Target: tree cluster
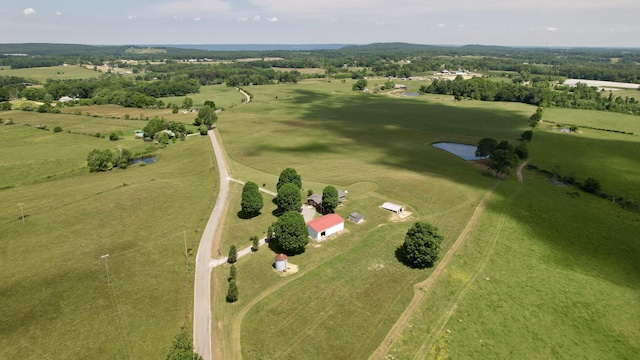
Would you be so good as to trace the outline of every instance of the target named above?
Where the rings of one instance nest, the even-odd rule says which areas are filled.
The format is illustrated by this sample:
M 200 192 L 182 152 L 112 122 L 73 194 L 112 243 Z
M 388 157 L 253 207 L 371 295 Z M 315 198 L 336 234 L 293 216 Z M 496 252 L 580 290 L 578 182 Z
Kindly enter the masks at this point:
M 522 143 L 514 147 L 507 141 L 502 141 L 499 143 L 494 138 L 483 138 L 478 143 L 476 152 L 476 156 L 482 157 L 489 156 L 488 167 L 496 172 L 496 176 L 507 173 L 509 169 L 513 167 L 518 163 L 520 159 L 524 159 L 528 157 L 528 150 L 525 143 Z M 530 133 L 525 132 L 520 136 L 532 138 L 528 134 Z
M 131 152 L 127 149 L 122 149 L 118 152 L 114 152 L 108 149 L 101 150 L 97 149 L 93 149 L 87 156 L 87 162 L 90 172 L 99 172 L 111 170 L 115 167 L 118 167 L 123 169 L 128 167 L 133 157 Z

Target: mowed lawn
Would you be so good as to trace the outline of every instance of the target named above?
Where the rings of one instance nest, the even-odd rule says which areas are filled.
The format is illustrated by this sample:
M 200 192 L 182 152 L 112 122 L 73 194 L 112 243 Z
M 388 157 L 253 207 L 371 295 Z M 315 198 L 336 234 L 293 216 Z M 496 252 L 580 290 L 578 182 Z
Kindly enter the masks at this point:
M 241 260 L 238 265 L 240 300 L 235 304 L 224 303 L 228 266 L 214 270 L 215 317 L 220 331 L 213 336 L 222 345 L 216 350 L 220 356 L 236 356 L 234 343 L 241 341 L 244 358 L 366 358 L 375 350 L 413 297 L 413 284 L 427 278 L 432 270 L 411 270 L 400 264 L 394 254 L 412 221 L 427 220 L 437 225 L 445 236 L 445 251 L 461 232 L 482 196 L 496 181 L 488 171 L 430 146 L 435 141 L 454 141 L 473 144 L 485 136 L 518 143 L 519 134 L 529 129 L 527 119 L 536 108 L 520 104 L 455 101 L 449 96 L 426 95 L 415 98 L 397 98 L 353 93 L 349 82 L 305 81 L 296 85 L 249 88 L 254 95 L 252 104 L 228 111 L 218 124 L 235 177 L 258 182 L 274 190 L 278 172 L 288 166 L 296 168 L 303 178 L 303 188 L 319 192 L 325 183 L 356 193 L 337 212 L 345 217 L 354 210 L 365 214 L 365 225 L 346 224 L 346 232 L 321 244 L 311 242 L 306 253 L 288 259 L 300 267 L 299 273 L 282 277 L 272 271 L 274 253 L 263 247 L 258 253 Z M 607 280 L 593 285 L 627 298 L 637 296 L 632 280 L 638 271 L 633 229 L 638 227 L 637 216 L 594 196 L 583 194 L 575 200 L 565 193 L 578 190 L 552 187 L 535 173 L 525 173 L 540 183 L 533 188 L 519 189 L 514 175 L 499 185 L 476 231 L 435 288 L 390 354 L 397 358 L 449 354 L 455 357 L 474 357 L 468 333 L 457 338 L 455 347 L 446 328 L 466 322 L 468 318 L 442 316 L 463 303 L 472 291 L 468 284 L 489 284 L 497 288 L 470 300 L 471 307 L 490 310 L 499 299 L 492 293 L 505 294 L 501 308 L 518 309 L 501 315 L 500 322 L 485 319 L 481 326 L 491 346 L 484 346 L 485 357 L 548 357 L 580 350 L 580 337 L 600 341 L 600 327 L 590 316 L 605 324 L 617 321 L 625 309 L 613 314 L 598 304 L 592 314 L 589 307 L 605 298 L 582 299 L 589 294 L 588 279 L 606 273 Z M 635 352 L 635 330 L 629 328 L 637 319 L 637 310 L 629 320 L 619 325 L 615 348 L 603 348 L 601 354 L 623 355 Z M 407 221 L 397 222 L 377 207 L 385 200 L 405 204 L 413 214 Z M 547 157 L 538 151 L 555 132 L 537 128 L 530 148 L 535 163 Z M 570 340 L 561 343 L 555 317 L 569 305 L 582 301 L 582 309 L 563 314 L 561 328 Z M 538 307 L 528 314 L 521 304 L 528 288 Z M 620 275 L 632 290 L 606 284 Z M 535 321 L 534 316 L 543 316 L 536 330 L 529 330 L 523 321 Z M 544 341 L 565 352 L 535 350 Z M 546 312 L 546 301 L 553 301 L 556 295 L 561 305 Z M 604 245 L 617 236 L 626 238 L 621 244 L 610 247 Z M 603 171 L 622 169 L 616 163 L 603 163 Z M 508 347 L 499 342 L 498 337 L 510 331 Z M 604 207 L 611 210 L 612 217 L 597 217 Z M 623 221 L 620 231 L 610 230 L 614 221 Z M 530 285 L 523 289 L 519 276 L 526 277 Z M 550 211 L 561 198 L 568 204 Z M 572 207 L 586 207 L 576 214 L 571 214 Z M 509 283 L 499 279 L 503 277 L 516 278 Z M 484 276 L 490 267 L 500 268 Z M 535 336 L 530 342 L 521 341 L 528 336 Z M 607 234 L 602 244 L 596 239 Z M 562 279 L 566 272 L 573 281 Z M 630 301 L 625 310 L 633 312 Z M 247 239 L 252 234 L 238 235 Z
M 158 150 L 158 162 L 147 166 L 132 166 L 125 170 L 116 169 L 103 173 L 89 173 L 85 166 L 88 149 L 126 147 L 134 142 L 108 140 L 75 134 L 55 133 L 17 124 L 9 126 L 0 124 L 3 154 L 11 153 L 10 163 L 3 158 L 2 183 L 12 185 L 1 190 L 0 217 L 0 276 L 3 280 L 0 301 L 0 358 L 12 359 L 73 358 L 163 358 L 181 326 L 190 326 L 192 320 L 193 260 L 202 231 L 214 204 L 218 186 L 216 173 L 209 169 L 211 146 L 208 137 L 192 137 Z M 127 129 L 114 123 L 112 130 Z M 24 210 L 24 225 L 22 219 L 19 203 Z

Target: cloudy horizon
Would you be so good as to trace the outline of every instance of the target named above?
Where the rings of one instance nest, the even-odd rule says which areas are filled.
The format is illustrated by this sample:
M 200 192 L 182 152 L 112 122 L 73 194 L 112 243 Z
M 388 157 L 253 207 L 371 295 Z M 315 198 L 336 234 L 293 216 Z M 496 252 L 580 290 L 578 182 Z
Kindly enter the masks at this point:
M 441 45 L 459 45 L 472 44 L 514 46 L 587 47 L 640 47 L 640 25 L 634 18 L 640 11 L 640 2 L 628 0 L 565 0 L 561 1 L 539 0 L 520 1 L 486 0 L 482 1 L 460 0 L 454 3 L 411 0 L 331 0 L 302 2 L 297 0 L 116 0 L 98 5 L 86 1 L 70 0 L 63 2 L 36 0 L 26 3 L 22 0 L 5 0 L 0 12 L 0 43 L 44 42 L 49 43 L 76 43 L 97 45 L 158 44 L 363 44 L 379 42 L 398 42 Z

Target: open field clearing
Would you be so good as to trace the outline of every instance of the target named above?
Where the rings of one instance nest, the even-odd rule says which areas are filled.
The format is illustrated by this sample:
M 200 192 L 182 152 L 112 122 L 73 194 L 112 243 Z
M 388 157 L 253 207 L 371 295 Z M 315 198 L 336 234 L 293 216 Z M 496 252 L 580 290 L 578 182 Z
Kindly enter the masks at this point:
M 193 99 L 194 106 L 200 106 L 204 105 L 204 101 L 211 100 L 216 104 L 216 108 L 221 109 L 219 108 L 226 109 L 241 104 L 245 98 L 245 97 L 233 88 L 225 85 L 209 85 L 200 87 L 200 93 L 187 95 Z M 181 96 L 179 97 L 165 97 L 159 99 L 167 103 L 172 103 L 180 106 L 186 96 Z
M 636 150 L 640 147 L 640 125 L 637 116 L 605 112 L 551 108 L 545 111 L 544 119 L 563 124 L 575 124 L 580 128 L 579 133 L 563 133 L 558 131 L 556 127 L 543 122 L 539 129 L 534 130 L 534 139 L 530 145 L 530 149 L 534 164 L 550 171 L 557 165 L 560 173 L 564 175 L 575 174 L 579 181 L 583 181 L 588 177 L 592 177 L 600 181 L 603 191 L 620 197 L 635 199 L 640 198 L 640 168 Z M 634 135 L 609 132 L 579 127 L 586 126 L 630 132 Z
M 11 69 L 8 67 L 0 67 L 0 76 L 12 76 L 23 77 L 27 79 L 39 82 L 44 83 L 49 79 L 60 80 L 73 79 L 97 78 L 102 74 L 84 67 L 69 65 L 71 66 L 59 66 L 35 68 Z
M 309 242 L 306 253 L 288 258 L 290 263 L 298 265 L 299 272 L 283 277 L 271 269 L 274 253 L 266 247 L 238 263 L 239 302 L 231 305 L 225 302 L 227 265 L 214 270 L 214 329 L 214 347 L 219 358 L 237 358 L 241 348 L 243 358 L 366 358 L 375 350 L 413 297 L 413 285 L 427 278 L 433 269 L 417 270 L 407 268 L 395 258 L 395 250 L 402 242 L 407 228 L 418 219 L 436 224 L 445 237 L 443 249 L 448 249 L 469 220 L 480 199 L 496 181 L 487 171 L 430 146 L 433 142 L 446 140 L 472 144 L 487 136 L 516 143 L 535 107 L 510 103 L 457 102 L 448 96 L 426 95 L 415 98 L 398 98 L 353 93 L 348 82 L 309 80 L 296 85 L 252 87 L 253 103 L 226 112 L 218 124 L 234 178 L 253 181 L 274 191 L 279 171 L 288 166 L 296 168 L 303 178 L 303 196 L 310 187 L 318 193 L 326 183 L 349 191 L 348 200 L 336 211 L 345 218 L 352 210 L 362 213 L 367 221 L 360 225 L 345 223 L 345 232 L 322 243 Z M 637 216 L 587 193 L 575 199 L 565 194 L 569 190 L 552 186 L 535 173 L 525 173 L 525 183 L 518 186 L 514 175 L 500 186 L 471 235 L 391 350 L 395 358 L 412 358 L 415 354 L 472 357 L 470 335 L 458 338 L 454 349 L 444 323 L 461 321 L 455 309 L 469 303 L 484 315 L 483 327 L 491 346 L 481 348 L 486 357 L 509 358 L 511 353 L 530 357 L 542 343 L 548 343 L 546 357 L 579 351 L 581 337 L 601 341 L 599 324 L 614 322 L 623 311 L 607 312 L 597 303 L 618 294 L 626 299 L 637 297 L 637 289 L 612 286 L 597 277 L 621 278 L 630 285 L 638 272 L 636 251 L 637 241 L 628 235 L 638 226 Z M 263 228 L 272 218 L 269 211 L 252 220 L 239 220 L 232 209 L 222 243 L 233 243 L 237 237 L 248 246 L 250 236 L 265 233 Z M 530 153 L 538 165 L 558 158 L 552 150 L 565 141 L 555 141 L 556 131 L 549 128 L 536 129 Z M 616 335 L 616 348 L 603 347 L 600 354 L 626 355 L 638 349 L 631 324 L 638 321 L 637 310 Z M 597 300 L 584 300 L 583 312 L 572 311 L 560 316 L 565 342 L 556 329 L 556 313 L 587 295 L 589 277 L 595 277 L 593 285 L 603 290 Z M 399 222 L 377 207 L 385 200 L 407 205 L 412 214 L 408 220 Z M 499 300 L 494 294 L 504 294 L 503 308 L 530 315 L 521 320 L 508 311 L 494 322 L 485 313 Z M 582 133 L 585 142 L 598 137 L 607 157 L 620 156 L 618 140 Z M 638 168 L 638 161 L 624 162 L 598 162 L 603 172 L 619 173 L 629 167 Z M 564 152 L 583 170 L 581 146 L 568 141 Z M 476 296 L 469 284 L 493 284 L 490 294 Z M 538 308 L 522 309 L 525 296 L 538 297 Z M 527 277 L 531 295 L 522 294 L 521 277 Z M 512 343 L 504 345 L 495 337 L 508 332 Z M 544 314 L 543 299 L 559 304 Z M 529 331 L 522 321 L 535 321 L 539 328 Z M 592 304 L 596 321 L 585 327 Z M 554 201 L 566 197 L 561 206 L 550 214 Z M 609 240 L 624 237 L 622 243 L 607 247 Z M 631 179 L 630 190 L 634 182 L 632 176 L 618 180 L 621 185 Z M 530 342 L 516 342 L 538 332 Z M 603 208 L 611 216 L 600 221 Z M 510 257 L 510 251 L 517 251 L 520 260 Z M 572 213 L 573 205 L 587 209 Z M 568 112 L 562 116 L 587 117 Z M 617 229 L 610 221 L 623 221 Z M 477 297 L 467 303 L 466 294 Z M 587 112 L 597 118 L 602 112 Z M 525 259 L 530 253 L 537 254 L 533 259 Z M 512 277 L 509 283 L 500 277 Z
M 627 212 L 594 196 L 585 195 L 575 198 L 566 195 L 567 189 L 554 187 L 537 174 L 525 172 L 525 182 L 520 184 L 510 181 L 500 186 L 477 229 L 426 298 L 409 325 L 388 354 L 396 359 L 463 358 L 605 358 L 633 359 L 640 349 L 640 331 L 636 325 L 640 322 L 638 279 L 640 272 L 639 244 L 636 234 L 640 222 L 636 213 Z
M 129 143 L 123 140 L 117 142 L 80 135 L 40 130 L 16 124 L 10 126 L 0 125 L 3 154 L 11 153 L 10 163 L 3 165 L 1 183 L 15 186 L 0 190 L 0 222 L 2 230 L 0 245 L 0 276 L 3 280 L 0 302 L 0 358 L 12 359 L 73 358 L 163 358 L 180 326 L 190 326 L 193 301 L 193 255 L 186 261 L 185 248 L 196 249 L 201 232 L 215 201 L 217 178 L 209 169 L 210 143 L 206 137 L 192 137 L 157 151 L 158 161 L 150 166 L 132 166 L 125 170 L 117 169 L 103 173 L 89 173 L 84 166 L 89 148 L 112 148 Z M 111 130 L 123 129 L 122 123 L 113 123 Z M 24 224 L 17 204 L 23 204 Z M 65 119 L 69 128 L 73 119 Z M 85 117 L 72 117 L 81 122 Z

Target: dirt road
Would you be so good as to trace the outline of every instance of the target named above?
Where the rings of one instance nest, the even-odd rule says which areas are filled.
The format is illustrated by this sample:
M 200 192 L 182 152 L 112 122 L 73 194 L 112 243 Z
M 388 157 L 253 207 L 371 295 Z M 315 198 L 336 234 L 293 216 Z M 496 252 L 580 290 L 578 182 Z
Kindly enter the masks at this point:
M 517 175 L 518 181 L 522 183 L 523 181 L 522 169 L 528 164 L 531 159 L 529 159 L 519 165 L 517 169 Z
M 436 268 L 431 275 L 424 281 L 414 285 L 414 297 L 412 301 L 391 329 L 383 341 L 373 354 L 369 358 L 370 360 L 377 359 L 383 359 L 397 338 L 409 324 L 409 322 L 422 303 L 427 293 L 440 276 L 453 257 L 464 243 L 470 230 L 474 228 L 478 220 L 482 214 L 488 200 L 493 193 L 499 182 L 495 182 L 497 183 L 486 193 L 477 206 L 472 216 L 455 242 L 438 264 Z

